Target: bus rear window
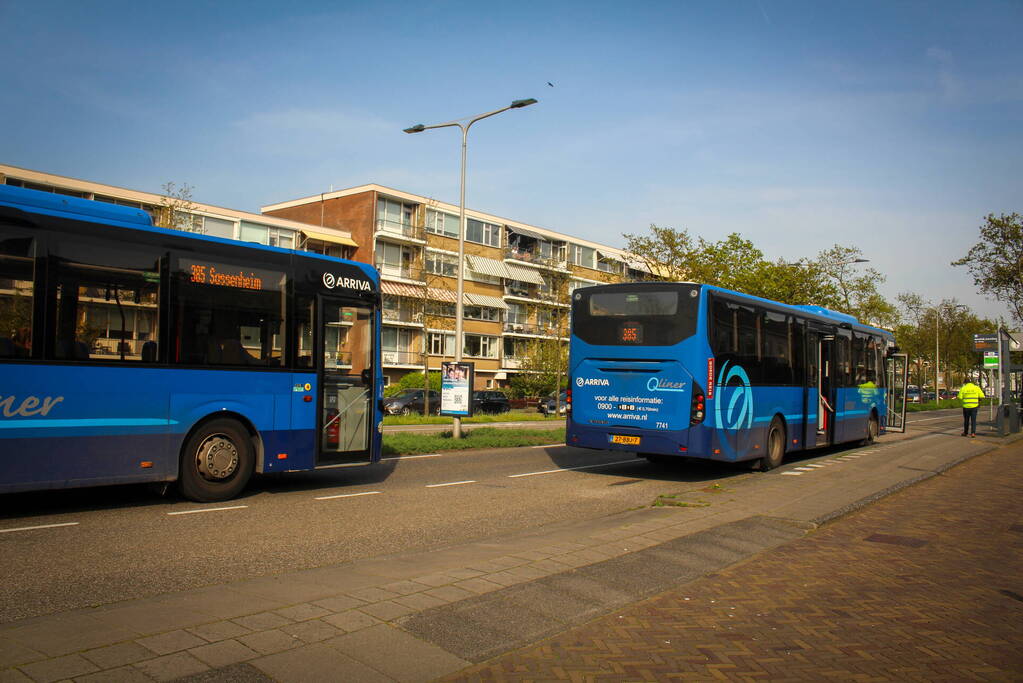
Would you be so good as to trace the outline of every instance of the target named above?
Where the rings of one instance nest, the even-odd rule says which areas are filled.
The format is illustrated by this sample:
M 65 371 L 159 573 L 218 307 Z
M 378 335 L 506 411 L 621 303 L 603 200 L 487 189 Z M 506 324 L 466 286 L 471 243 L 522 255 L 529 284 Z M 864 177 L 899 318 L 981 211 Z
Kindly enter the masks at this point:
M 662 346 L 675 344 L 695 334 L 699 297 L 699 285 L 658 283 L 657 285 L 641 284 L 589 288 L 577 291 L 573 298 L 572 329 L 575 336 L 590 344 L 616 346 Z

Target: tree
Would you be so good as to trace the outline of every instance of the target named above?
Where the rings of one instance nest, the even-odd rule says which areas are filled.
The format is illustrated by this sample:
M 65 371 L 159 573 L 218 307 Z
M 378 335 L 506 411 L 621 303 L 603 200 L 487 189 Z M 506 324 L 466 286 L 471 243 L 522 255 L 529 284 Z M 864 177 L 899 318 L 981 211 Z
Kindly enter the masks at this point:
M 820 271 L 837 290 L 837 299 L 833 307 L 837 310 L 854 316 L 862 322 L 881 327 L 893 327 L 899 322 L 899 316 L 896 307 L 885 300 L 877 291 L 877 286 L 885 282 L 885 277 L 875 269 L 869 267 L 863 275 L 857 275 L 854 267 L 857 262 L 862 260 L 862 251 L 856 247 L 848 247 L 836 244 L 830 249 L 820 252 L 817 259 Z
M 951 264 L 954 266 L 967 266 L 980 292 L 1010 306 L 1015 320 L 1023 324 L 1023 217 L 1016 213 L 995 217 L 993 213 L 986 216 L 980 228 L 980 241 L 972 247 L 967 255 Z
M 184 183 L 179 187 L 173 182 L 167 182 L 162 187 L 165 193 L 161 196 L 154 220 L 155 226 L 186 231 L 193 231 L 193 212 L 197 208 L 192 199 L 193 186 Z

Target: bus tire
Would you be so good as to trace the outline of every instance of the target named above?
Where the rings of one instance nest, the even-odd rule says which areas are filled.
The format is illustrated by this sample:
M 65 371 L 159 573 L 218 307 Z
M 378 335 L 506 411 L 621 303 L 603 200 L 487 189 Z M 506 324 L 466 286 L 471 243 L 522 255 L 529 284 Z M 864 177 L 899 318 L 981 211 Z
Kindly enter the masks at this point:
M 872 412 L 867 425 L 867 434 L 861 442 L 861 446 L 868 446 L 875 443 L 879 435 L 879 422 L 877 414 Z
M 188 440 L 182 453 L 178 483 L 179 491 L 184 497 L 197 502 L 214 502 L 228 500 L 238 496 L 245 488 L 254 470 L 255 456 L 250 434 L 240 423 L 231 419 L 221 418 L 209 421 L 196 430 Z
M 777 416 L 772 420 L 767 434 L 767 438 L 765 446 L 765 455 L 758 460 L 758 469 L 761 471 L 767 471 L 776 468 L 781 465 L 784 459 L 786 434 L 783 422 Z

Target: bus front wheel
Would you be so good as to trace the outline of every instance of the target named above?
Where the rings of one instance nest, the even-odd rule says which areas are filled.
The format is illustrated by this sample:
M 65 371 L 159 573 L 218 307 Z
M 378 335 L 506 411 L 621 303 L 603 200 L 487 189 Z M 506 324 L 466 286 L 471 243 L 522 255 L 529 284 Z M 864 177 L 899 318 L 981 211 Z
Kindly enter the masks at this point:
M 238 496 L 248 483 L 254 468 L 254 451 L 248 431 L 238 422 L 228 419 L 216 419 L 205 424 L 196 431 L 188 441 L 182 455 L 178 487 L 184 497 L 199 502 L 213 502 L 227 500 Z
M 784 458 L 785 448 L 785 429 L 781 420 L 776 417 L 771 423 L 767 436 L 765 455 L 759 459 L 758 468 L 762 471 L 767 471 L 775 468 L 781 465 Z

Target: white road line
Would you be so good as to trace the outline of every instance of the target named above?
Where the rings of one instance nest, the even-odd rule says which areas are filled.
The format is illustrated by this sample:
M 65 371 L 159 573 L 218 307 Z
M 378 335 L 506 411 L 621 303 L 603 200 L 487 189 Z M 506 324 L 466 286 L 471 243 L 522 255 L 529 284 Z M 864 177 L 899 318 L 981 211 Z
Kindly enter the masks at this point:
M 450 482 L 446 483 L 426 485 L 426 488 L 433 488 L 450 486 L 467 484 L 476 483 L 476 480 L 465 480 L 467 481 Z
M 180 511 L 165 513 L 168 515 L 183 515 L 209 512 L 233 510 L 240 509 L 244 509 L 248 507 L 247 505 L 242 505 L 238 506 L 234 506 L 215 508 L 209 508 Z
M 855 459 L 860 457 L 860 455 L 845 455 L 838 459 Z
M 820 464 L 808 464 L 807 467 L 814 468 L 821 468 L 825 466 L 821 464 Z
M 567 471 L 586 469 L 626 463 L 633 463 L 637 462 L 636 458 L 624 461 L 616 461 L 612 462 L 556 469 L 511 475 L 508 475 L 509 478 L 516 478 L 555 473 Z
M 358 493 L 342 494 L 326 496 L 316 497 L 315 500 L 329 500 L 343 498 L 364 496 L 380 494 L 383 492 L 379 491 L 371 491 L 369 492 L 362 492 Z
M 782 475 L 799 476 L 800 476 L 804 473 L 803 472 L 799 472 L 788 471 L 784 472 L 781 472 Z
M 795 470 L 804 471 L 811 471 L 813 470 L 809 467 L 796 467 Z
M 540 445 L 531 447 L 529 448 L 536 449 L 547 448 L 552 447 L 563 446 L 566 444 L 560 443 L 556 443 L 554 444 Z
M 78 521 L 77 522 L 63 523 L 25 527 L 0 529 L 0 533 L 9 533 L 53 528 L 64 527 L 79 525 Z
M 441 457 L 442 454 L 436 453 L 438 454 L 425 454 L 415 455 L 397 456 L 382 458 L 382 460 L 402 460 L 422 458 L 426 458 Z
M 945 419 L 945 420 L 950 419 L 956 417 L 955 415 L 950 415 L 948 416 L 940 417 L 915 420 L 907 420 L 907 424 L 913 424 L 921 422 L 933 421 Z

